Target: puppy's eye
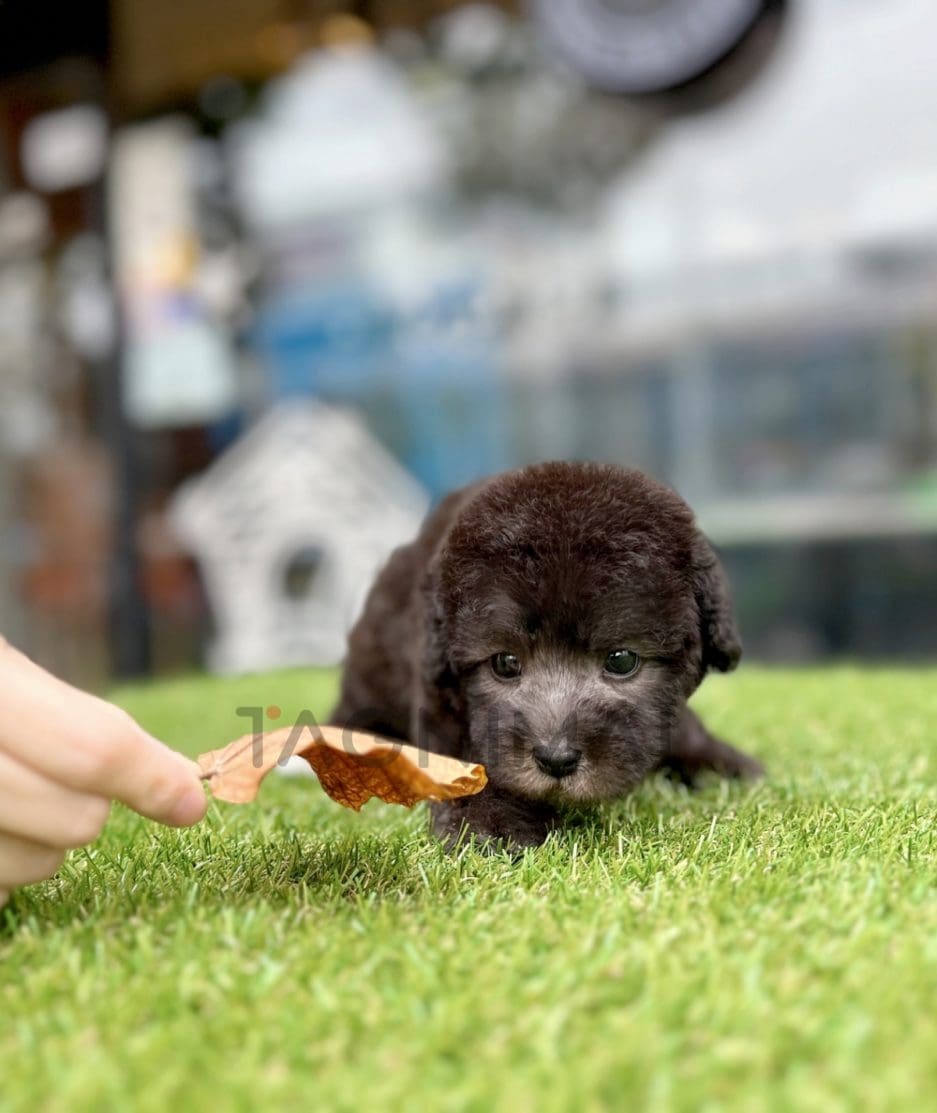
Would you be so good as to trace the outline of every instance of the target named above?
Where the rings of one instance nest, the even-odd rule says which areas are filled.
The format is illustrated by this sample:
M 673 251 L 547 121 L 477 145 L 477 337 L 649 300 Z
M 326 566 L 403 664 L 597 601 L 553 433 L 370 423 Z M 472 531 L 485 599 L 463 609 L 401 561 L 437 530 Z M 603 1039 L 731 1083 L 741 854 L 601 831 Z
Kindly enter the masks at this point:
M 492 670 L 497 677 L 504 680 L 514 679 L 520 676 L 522 670 L 520 660 L 516 655 L 505 652 L 501 652 L 494 655 L 490 660 Z
M 638 654 L 628 649 L 620 649 L 611 651 L 607 656 L 604 663 L 605 672 L 619 678 L 633 676 L 639 669 L 641 660 Z

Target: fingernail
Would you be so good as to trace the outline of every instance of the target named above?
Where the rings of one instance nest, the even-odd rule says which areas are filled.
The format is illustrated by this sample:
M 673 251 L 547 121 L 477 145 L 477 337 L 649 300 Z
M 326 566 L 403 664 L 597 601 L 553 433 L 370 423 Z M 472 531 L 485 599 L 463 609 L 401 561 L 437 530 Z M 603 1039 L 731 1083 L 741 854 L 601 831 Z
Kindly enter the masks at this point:
M 188 790 L 177 802 L 172 811 L 169 821 L 171 825 L 179 827 L 187 827 L 197 823 L 204 818 L 208 805 L 208 801 L 203 785 L 199 782 Z

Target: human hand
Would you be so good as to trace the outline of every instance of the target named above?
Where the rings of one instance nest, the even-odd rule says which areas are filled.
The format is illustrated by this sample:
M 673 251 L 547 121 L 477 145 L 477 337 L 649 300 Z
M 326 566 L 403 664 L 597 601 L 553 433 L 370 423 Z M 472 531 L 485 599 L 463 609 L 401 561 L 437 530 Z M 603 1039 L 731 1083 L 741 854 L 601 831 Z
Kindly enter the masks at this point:
M 198 766 L 148 735 L 130 716 L 115 706 L 56 679 L 0 638 L 0 908 L 7 901 L 11 888 L 48 878 L 61 866 L 66 850 L 92 842 L 103 828 L 113 799 L 119 800 L 143 816 L 171 826 L 189 826 L 202 819 L 208 806 Z

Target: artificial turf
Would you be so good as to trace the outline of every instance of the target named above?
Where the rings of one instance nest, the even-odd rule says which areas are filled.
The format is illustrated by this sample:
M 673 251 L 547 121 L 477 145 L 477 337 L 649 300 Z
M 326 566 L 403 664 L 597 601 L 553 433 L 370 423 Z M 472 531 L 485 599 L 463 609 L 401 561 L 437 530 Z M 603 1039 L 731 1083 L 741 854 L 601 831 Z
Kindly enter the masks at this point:
M 713 728 L 764 758 L 770 777 L 755 789 L 714 783 L 696 794 L 657 780 L 615 808 L 568 830 L 517 861 L 468 849 L 450 858 L 426 835 L 426 815 L 372 802 L 359 816 L 338 807 L 311 780 L 269 779 L 254 806 L 212 805 L 208 821 L 188 832 L 165 831 L 117 807 L 101 840 L 73 854 L 55 880 L 19 892 L 0 920 L 0 1110 L 11 1110 L 512 1110 L 924 1110 L 937 1105 L 937 672 L 868 670 L 768 671 L 745 667 L 736 676 L 708 681 L 694 702 Z M 194 678 L 120 690 L 115 697 L 156 734 L 192 754 L 245 732 L 238 706 L 278 704 L 286 716 L 328 708 L 335 674 L 290 673 L 233 680 Z

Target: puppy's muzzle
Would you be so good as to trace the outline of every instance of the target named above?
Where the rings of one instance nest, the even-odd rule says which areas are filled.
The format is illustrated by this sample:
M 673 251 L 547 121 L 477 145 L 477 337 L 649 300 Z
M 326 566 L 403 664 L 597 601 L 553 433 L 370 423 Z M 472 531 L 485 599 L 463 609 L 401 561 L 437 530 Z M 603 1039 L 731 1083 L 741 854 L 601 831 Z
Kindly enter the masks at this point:
M 581 751 L 565 745 L 559 747 L 537 743 L 533 748 L 534 761 L 542 772 L 557 779 L 561 779 L 572 775 L 578 767 L 581 759 Z

